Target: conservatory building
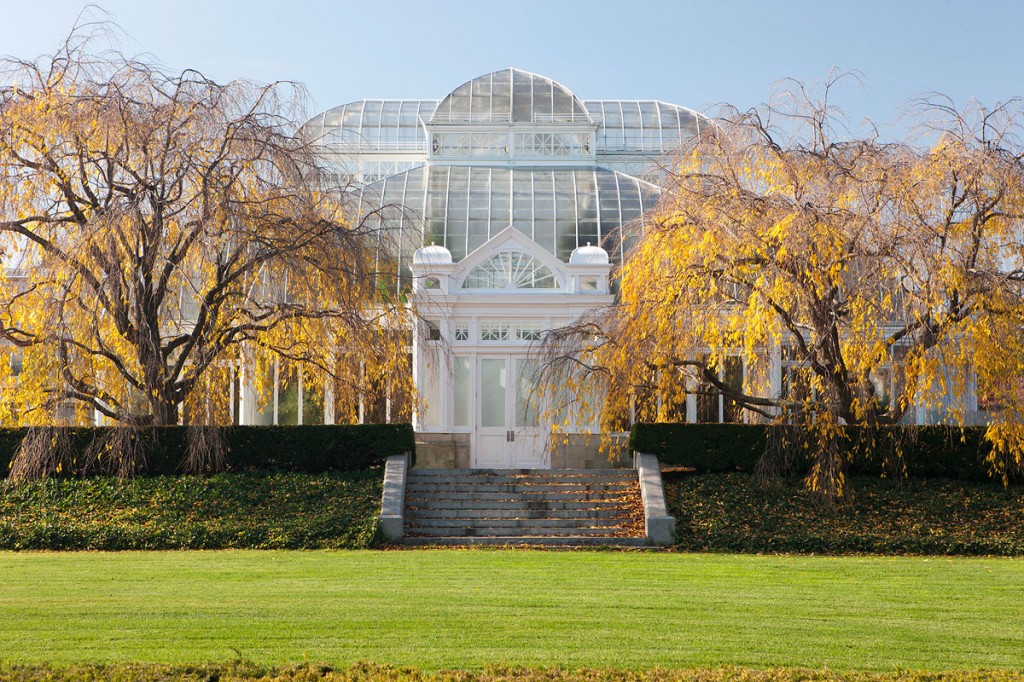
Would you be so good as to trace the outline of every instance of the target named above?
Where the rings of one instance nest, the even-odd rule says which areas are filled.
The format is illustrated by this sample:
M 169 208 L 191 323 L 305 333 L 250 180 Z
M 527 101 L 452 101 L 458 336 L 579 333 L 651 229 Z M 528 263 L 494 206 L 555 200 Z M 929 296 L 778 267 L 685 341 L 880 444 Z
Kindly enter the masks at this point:
M 515 69 L 508 69 L 473 78 L 439 100 L 364 100 L 329 109 L 307 123 L 303 133 L 321 147 L 339 182 L 355 187 L 361 214 L 399 236 L 392 273 L 400 289 L 409 291 L 422 325 L 413 338 L 413 373 L 424 404 L 415 416 L 419 461 L 440 466 L 512 468 L 600 466 L 596 439 L 585 438 L 592 425 L 560 421 L 574 436 L 554 448 L 549 440 L 554 412 L 536 403 L 536 362 L 529 351 L 545 331 L 569 323 L 591 309 L 612 303 L 609 274 L 636 236 L 630 230 L 658 200 L 666 157 L 709 121 L 691 109 L 655 100 L 583 100 L 552 79 Z

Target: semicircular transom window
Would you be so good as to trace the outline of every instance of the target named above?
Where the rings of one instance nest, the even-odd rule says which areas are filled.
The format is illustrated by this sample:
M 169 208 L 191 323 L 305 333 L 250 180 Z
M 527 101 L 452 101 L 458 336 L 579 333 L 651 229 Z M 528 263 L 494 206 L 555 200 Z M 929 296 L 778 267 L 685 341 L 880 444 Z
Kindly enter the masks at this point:
M 560 289 L 559 283 L 550 269 L 528 254 L 512 251 L 497 253 L 472 270 L 463 281 L 462 289 Z

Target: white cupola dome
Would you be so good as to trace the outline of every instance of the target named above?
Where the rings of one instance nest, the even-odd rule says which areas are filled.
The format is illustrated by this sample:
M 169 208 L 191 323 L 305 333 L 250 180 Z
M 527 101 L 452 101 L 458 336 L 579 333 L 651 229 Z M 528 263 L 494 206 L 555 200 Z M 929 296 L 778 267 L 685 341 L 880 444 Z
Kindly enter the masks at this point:
M 581 246 L 574 249 L 570 256 L 569 261 L 570 265 L 609 265 L 609 255 L 603 248 L 596 246 L 591 246 L 589 242 L 585 246 Z
M 451 265 L 453 261 L 451 252 L 443 246 L 433 244 L 416 250 L 413 255 L 413 265 Z

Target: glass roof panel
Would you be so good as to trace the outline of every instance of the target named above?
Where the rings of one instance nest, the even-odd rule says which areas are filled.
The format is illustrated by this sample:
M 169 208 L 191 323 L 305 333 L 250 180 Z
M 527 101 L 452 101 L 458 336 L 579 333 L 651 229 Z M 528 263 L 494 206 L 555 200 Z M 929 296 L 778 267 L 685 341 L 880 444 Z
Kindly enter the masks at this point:
M 407 239 L 418 246 L 429 242 L 444 245 L 458 261 L 511 224 L 564 262 L 578 245 L 603 243 L 622 226 L 635 220 L 653 207 L 661 191 L 654 185 L 617 172 L 598 168 L 500 168 L 457 166 L 430 166 L 417 168 L 368 185 L 361 190 L 361 213 L 384 227 L 397 227 L 407 232 Z M 618 241 L 614 252 L 610 251 L 614 261 L 621 260 Z M 407 261 L 412 252 L 404 254 Z
M 422 124 L 432 113 L 436 105 L 436 100 L 364 100 L 335 107 L 313 118 L 302 127 L 301 134 L 308 139 L 328 147 L 337 152 L 358 153 L 364 151 L 422 152 L 426 150 L 426 135 Z
M 422 124 L 436 116 L 454 122 L 534 120 L 539 123 L 572 120 L 579 122 L 582 112 L 598 124 L 595 153 L 636 153 L 647 154 L 671 151 L 698 131 L 707 119 L 690 109 L 659 101 L 597 100 L 582 102 L 560 85 L 548 79 L 521 71 L 508 69 L 483 76 L 459 87 L 440 104 L 435 100 L 368 100 L 350 103 L 325 111 L 305 124 L 302 134 L 332 146 L 346 145 L 349 151 L 392 149 L 396 151 L 426 151 L 426 139 Z
M 545 77 L 515 69 L 505 69 L 473 79 L 452 91 L 444 100 L 365 100 L 342 105 L 319 114 L 304 125 L 300 134 L 324 147 L 328 159 L 336 163 L 339 181 L 370 182 L 354 195 L 369 226 L 380 228 L 381 268 L 404 281 L 413 250 L 430 241 L 445 245 L 458 261 L 510 225 L 559 258 L 566 261 L 574 248 L 589 243 L 603 245 L 617 262 L 637 237 L 636 219 L 653 207 L 661 192 L 654 183 L 662 181 L 667 155 L 710 122 L 694 110 L 654 100 L 596 100 L 583 102 L 565 87 Z M 425 123 L 446 124 L 431 133 L 452 136 L 500 135 L 505 150 L 536 150 L 535 156 L 511 154 L 508 163 L 489 166 L 486 159 L 435 162 L 429 154 Z M 558 160 L 558 166 L 538 166 L 545 161 L 581 144 L 573 135 L 587 136 L 587 161 Z M 506 130 L 458 130 L 454 123 L 532 123 L 538 126 L 518 125 L 513 136 Z M 471 147 L 483 146 L 499 144 L 473 138 Z M 548 126 L 563 123 L 575 126 L 557 131 Z M 595 125 L 592 146 L 586 126 Z
M 595 153 L 600 154 L 636 154 L 651 155 L 671 152 L 688 139 L 698 133 L 702 119 L 708 120 L 698 113 L 680 106 L 654 100 L 629 101 L 625 100 L 594 100 L 585 102 L 598 124 Z

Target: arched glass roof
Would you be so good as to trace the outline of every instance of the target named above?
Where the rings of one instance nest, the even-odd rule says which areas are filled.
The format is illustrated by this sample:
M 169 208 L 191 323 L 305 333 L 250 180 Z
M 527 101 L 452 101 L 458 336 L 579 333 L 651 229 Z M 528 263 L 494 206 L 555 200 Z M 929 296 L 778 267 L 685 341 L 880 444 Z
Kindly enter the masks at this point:
M 703 126 L 709 125 L 707 119 L 692 110 L 676 105 L 654 100 L 587 100 L 586 105 L 598 124 L 596 146 L 599 151 L 605 153 L 665 153 L 675 149 L 699 133 Z
M 525 122 L 548 123 L 591 123 L 591 118 L 582 101 L 568 89 L 551 79 L 524 71 L 511 68 L 480 76 L 459 86 L 439 103 L 431 119 L 432 123 L 478 122 L 482 123 Z
M 421 122 L 427 122 L 439 107 L 437 100 L 365 100 L 336 107 L 319 114 L 304 125 L 303 135 L 332 151 L 342 153 L 385 151 L 404 153 L 427 152 L 428 137 Z M 710 123 L 706 117 L 685 107 L 653 100 L 588 100 L 582 103 L 597 126 L 595 149 L 596 154 L 654 154 L 672 151 Z
M 304 125 L 302 131 L 304 137 L 337 152 L 380 151 L 426 151 L 426 137 L 423 125 L 430 117 L 436 106 L 436 100 L 362 100 L 332 108 L 313 118 Z
M 511 224 L 562 261 L 567 261 L 573 250 L 587 243 L 604 245 L 614 261 L 619 261 L 632 244 L 629 235 L 620 235 L 618 228 L 636 219 L 654 206 L 661 194 L 658 187 L 628 175 L 600 168 L 588 167 L 564 168 L 555 167 L 513 168 L 469 166 L 428 166 L 414 169 L 365 186 L 360 192 L 360 212 L 364 217 L 377 212 L 373 220 L 383 221 L 385 227 L 400 228 L 414 247 L 432 242 L 446 246 L 457 262 Z

